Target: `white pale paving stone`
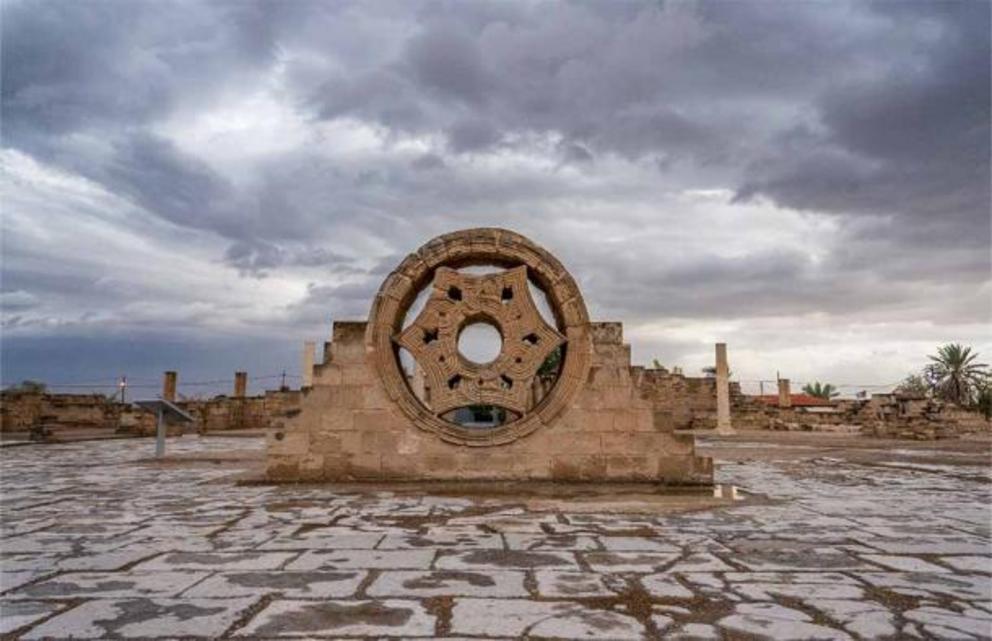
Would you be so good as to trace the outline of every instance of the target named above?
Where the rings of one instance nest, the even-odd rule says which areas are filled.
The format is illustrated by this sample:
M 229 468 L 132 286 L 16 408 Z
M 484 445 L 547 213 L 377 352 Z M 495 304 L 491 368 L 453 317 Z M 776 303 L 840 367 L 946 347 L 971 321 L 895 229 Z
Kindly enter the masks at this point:
M 967 555 L 980 555 L 987 554 L 989 550 L 989 545 L 988 541 L 947 539 L 934 537 L 928 540 L 921 541 L 917 540 L 899 540 L 895 541 L 882 539 L 872 539 L 869 544 L 885 553 L 896 554 Z
M 435 562 L 435 568 L 444 569 L 480 570 L 485 569 L 579 569 L 572 553 L 556 551 L 489 550 L 481 549 L 454 553 L 446 551 L 439 554 Z
M 61 559 L 55 565 L 59 570 L 68 571 L 111 571 L 116 570 L 124 566 L 149 557 L 157 553 L 146 549 L 130 549 L 118 551 L 81 555 Z
M 51 554 L 37 554 L 29 553 L 27 554 L 6 555 L 0 556 L 0 577 L 12 572 L 27 571 L 48 571 L 57 566 L 60 556 Z M 5 589 L 2 583 L 0 583 L 0 589 Z M 3 550 L 2 544 L 0 544 L 0 551 Z
M 0 634 L 6 634 L 27 625 L 43 619 L 60 610 L 63 606 L 59 603 L 27 601 L 11 601 L 7 602 L 0 602 Z
M 659 632 L 663 632 L 674 624 L 674 619 L 669 616 L 661 614 L 652 614 L 651 619 L 652 623 Z
M 433 636 L 435 628 L 435 617 L 427 612 L 423 605 L 417 600 L 395 600 L 357 601 L 319 601 L 275 600 L 250 620 L 247 625 L 236 632 L 236 636 L 265 637 L 297 637 L 303 635 L 326 636 L 385 636 L 422 637 Z
M 719 572 L 734 571 L 735 569 L 714 555 L 706 552 L 691 553 L 685 557 L 680 559 L 667 569 L 670 572 Z
M 136 638 L 217 637 L 223 634 L 255 599 L 180 600 L 174 599 L 135 599 L 113 600 L 102 599 L 89 601 L 58 615 L 31 629 L 20 638 L 28 640 L 56 638 L 94 639 L 117 638 Z
M 858 581 L 847 575 L 835 572 L 774 572 L 758 571 L 756 572 L 729 572 L 723 574 L 723 578 L 730 583 L 764 583 L 787 584 L 815 584 L 819 583 L 832 584 L 861 585 Z
M 711 592 L 730 592 L 730 588 L 726 581 L 718 574 L 714 574 L 710 572 L 687 572 L 684 574 L 680 575 L 684 581 L 691 584 L 696 587 L 702 588 Z
M 182 571 L 134 571 L 132 572 L 94 572 L 64 573 L 43 581 L 18 589 L 10 594 L 19 597 L 52 598 L 84 597 L 113 598 L 152 596 L 173 596 L 207 576 L 208 572 Z
M 771 601 L 778 597 L 795 598 L 805 600 L 828 599 L 859 599 L 863 597 L 863 589 L 856 585 L 812 583 L 807 584 L 795 583 L 784 584 L 768 583 L 745 583 L 735 584 L 731 582 L 732 589 L 749 601 Z
M 681 556 L 677 553 L 620 552 L 588 552 L 582 553 L 585 561 L 595 572 L 614 573 L 652 573 L 666 569 Z
M 679 599 L 692 599 L 695 594 L 679 582 L 674 575 L 667 573 L 659 573 L 640 577 L 640 581 L 643 586 L 653 597 Z
M 503 549 L 503 539 L 497 534 L 475 532 L 477 533 L 455 532 L 436 532 L 429 535 L 395 534 L 387 534 L 383 541 L 378 545 L 378 549 L 387 550 L 402 550 L 432 548 L 476 549 Z
M 412 550 L 390 551 L 367 550 L 312 551 L 306 552 L 286 566 L 286 570 L 347 569 L 428 569 L 435 558 L 436 552 L 432 549 L 425 550 Z
M 876 639 L 891 638 L 897 635 L 896 620 L 895 614 L 878 603 L 860 600 L 848 600 L 816 599 L 807 602 L 807 605 L 821 611 L 829 618 L 842 624 L 845 629 L 857 636 L 866 639 Z
M 945 595 L 955 599 L 974 601 L 984 601 L 992 599 L 992 585 L 987 576 L 941 573 L 899 573 L 895 572 L 883 573 L 857 573 L 859 578 L 874 586 L 887 588 L 902 594 L 917 596 Z
M 881 555 L 875 554 L 860 554 L 861 558 L 870 562 L 875 563 L 889 569 L 906 572 L 948 572 L 948 569 L 912 556 Z
M 955 569 L 970 572 L 975 572 L 988 574 L 992 574 L 992 556 L 947 556 L 939 558 L 941 562 Z
M 546 570 L 541 570 L 534 573 L 540 596 L 548 598 L 581 598 L 605 596 L 611 596 L 616 593 L 607 585 L 606 576 L 602 574 L 583 572 Z
M 204 569 L 209 570 L 235 570 L 239 571 L 276 569 L 297 556 L 297 552 L 267 552 L 242 551 L 238 552 L 174 552 L 158 556 L 135 566 L 135 569 L 148 570 Z
M 550 637 L 574 639 L 642 639 L 644 628 L 632 617 L 614 612 L 588 608 L 576 603 L 562 602 L 538 602 L 525 600 L 460 598 L 456 600 L 452 611 L 451 628 L 453 634 L 517 637 L 525 635 L 532 637 Z
M 372 549 L 383 539 L 383 533 L 357 533 L 353 532 L 346 534 L 333 534 L 322 536 L 312 535 L 297 537 L 276 537 L 258 546 L 258 550 L 289 550 L 322 549 L 330 550 L 345 549 Z
M 680 548 L 670 542 L 665 540 L 645 537 L 608 536 L 604 536 L 600 539 L 606 551 L 629 552 L 667 552 L 672 553 L 681 552 Z
M 496 570 L 475 571 L 456 570 L 438 570 L 434 571 L 387 571 L 378 576 L 366 592 L 370 596 L 424 597 L 441 596 L 518 597 L 527 597 L 528 593 L 524 586 L 525 573 L 518 571 Z
M 342 598 L 354 595 L 362 580 L 367 576 L 366 572 L 354 570 L 344 571 L 317 571 L 303 572 L 283 571 L 229 572 L 216 574 L 186 590 L 181 596 L 206 598 L 256 596 L 266 593 L 278 593 L 289 598 Z
M 550 535 L 527 533 L 508 533 L 504 535 L 508 548 L 518 550 L 600 550 L 600 545 L 596 537 L 585 535 L 561 534 Z
M 718 641 L 721 637 L 719 630 L 714 626 L 709 624 L 695 623 L 686 623 L 675 630 L 666 632 L 664 638 L 668 641 Z
M 917 622 L 928 632 L 939 638 L 961 638 L 962 633 L 978 638 L 985 639 L 992 635 L 992 615 L 985 611 L 978 609 L 965 607 L 960 613 L 933 606 L 925 606 L 904 612 L 904 617 L 908 620 Z
M 23 570 L 8 572 L 6 571 L 0 572 L 0 592 L 6 592 L 14 589 L 43 577 L 52 573 L 39 570 Z
M 718 626 L 727 631 L 753 635 L 762 639 L 789 641 L 799 639 L 814 641 L 849 641 L 853 637 L 842 631 L 812 623 L 810 617 L 802 612 L 771 603 L 743 603 L 736 606 L 735 613 L 723 618 L 718 622 Z
M 34 553 L 67 554 L 73 552 L 73 538 L 66 536 L 58 536 L 39 534 L 29 534 L 3 540 L 0 550 L 5 554 Z

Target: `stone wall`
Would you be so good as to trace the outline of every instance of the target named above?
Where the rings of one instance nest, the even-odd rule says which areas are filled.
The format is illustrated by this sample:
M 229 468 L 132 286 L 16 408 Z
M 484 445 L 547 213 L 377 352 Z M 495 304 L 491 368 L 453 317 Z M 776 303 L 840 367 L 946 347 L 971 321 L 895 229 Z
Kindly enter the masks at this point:
M 251 429 L 265 429 L 270 427 L 278 420 L 298 408 L 300 400 L 300 390 L 279 389 L 266 391 L 263 395 L 238 397 L 218 396 L 208 400 L 193 400 L 181 401 L 176 404 L 192 415 L 196 421 L 196 430 L 204 432 Z
M 863 427 L 862 433 L 883 438 L 901 438 L 923 440 L 955 438 L 961 434 L 991 430 L 992 425 L 976 412 L 966 410 L 932 399 L 894 394 L 875 394 L 866 402 L 862 402 L 858 410 L 858 418 Z
M 735 426 L 739 429 L 760 429 L 849 433 L 884 438 L 896 438 L 922 440 L 954 438 L 967 433 L 989 431 L 992 427 L 979 413 L 955 407 L 937 400 L 889 394 L 876 394 L 867 400 L 839 400 L 826 407 L 795 407 L 784 408 L 768 404 L 755 397 L 739 397 L 733 408 Z
M 63 428 L 111 428 L 116 427 L 122 406 L 101 394 L 55 394 L 32 392 L 26 392 L 19 390 L 5 390 L 0 393 L 0 429 L 5 432 L 14 432 L 29 431 L 41 425 Z
M 28 432 L 44 427 L 48 429 L 111 429 L 133 434 L 148 435 L 155 433 L 155 417 L 150 413 L 97 394 L 54 394 L 16 390 L 5 390 L 0 393 L 0 429 L 4 432 Z M 176 404 L 191 414 L 196 422 L 193 428 L 203 432 L 242 429 L 264 429 L 298 408 L 300 399 L 300 390 L 283 390 L 267 391 L 260 396 L 238 398 L 222 396 L 207 400 L 193 400 L 181 401 Z
M 467 480 L 534 479 L 570 481 L 650 481 L 676 484 L 712 483 L 712 461 L 694 454 L 693 437 L 673 432 L 685 423 L 681 408 L 657 412 L 652 398 L 662 392 L 642 368 L 631 368 L 629 346 L 623 343 L 620 323 L 591 323 L 581 331 L 589 332 L 591 341 L 572 341 L 575 345 L 589 344 L 590 369 L 573 401 L 554 422 L 502 445 L 479 446 L 446 442 L 436 434 L 414 426 L 387 395 L 369 359 L 365 343 L 366 323 L 334 323 L 332 340 L 325 352 L 325 362 L 314 367 L 313 387 L 304 391 L 299 414 L 268 435 L 268 476 L 274 480 Z
M 712 377 L 687 377 L 679 373 L 675 373 L 663 368 L 652 368 L 634 367 L 631 374 L 636 378 L 638 390 L 652 403 L 653 411 L 659 415 L 658 420 L 669 423 L 677 430 L 700 429 L 714 429 L 716 425 L 717 398 L 716 391 L 716 379 Z M 739 383 L 733 382 L 730 385 L 730 396 L 733 401 L 741 396 Z

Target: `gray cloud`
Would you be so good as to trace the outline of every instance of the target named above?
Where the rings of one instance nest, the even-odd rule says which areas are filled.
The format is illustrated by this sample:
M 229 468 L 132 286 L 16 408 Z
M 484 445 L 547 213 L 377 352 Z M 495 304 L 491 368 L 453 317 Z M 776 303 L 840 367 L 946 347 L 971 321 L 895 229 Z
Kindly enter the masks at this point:
M 990 319 L 979 297 L 990 286 L 989 3 L 921 3 L 613 2 L 609 3 L 401 2 L 66 2 L 13 0 L 5 4 L 2 31 L 3 153 L 16 169 L 5 178 L 4 314 L 10 337 L 127 326 L 200 332 L 322 332 L 328 316 L 361 317 L 380 280 L 404 254 L 435 234 L 477 224 L 516 227 L 552 248 L 581 279 L 591 306 L 602 316 L 648 325 L 665 318 L 716 321 L 818 315 L 843 323 L 945 324 L 953 334 Z M 217 328 L 215 318 L 243 318 L 241 326 Z M 166 286 L 163 272 L 191 284 Z M 656 343 L 684 346 L 683 337 Z

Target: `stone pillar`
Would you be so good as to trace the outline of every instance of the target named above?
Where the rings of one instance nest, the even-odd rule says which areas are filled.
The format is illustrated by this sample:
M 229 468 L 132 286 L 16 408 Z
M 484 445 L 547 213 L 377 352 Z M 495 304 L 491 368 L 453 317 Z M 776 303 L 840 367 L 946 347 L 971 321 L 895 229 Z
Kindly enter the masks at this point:
M 242 398 L 246 396 L 247 392 L 247 372 L 241 371 L 235 372 L 233 397 L 238 398 Z
M 781 408 L 791 408 L 791 403 L 790 380 L 779 378 L 778 381 L 778 406 Z
M 734 432 L 731 422 L 729 384 L 729 370 L 725 343 L 717 343 L 715 347 L 716 363 L 717 426 L 717 431 L 721 433 L 730 433 Z
M 313 370 L 314 366 L 316 345 L 315 341 L 305 341 L 303 349 L 301 365 L 301 388 L 313 387 Z
M 173 403 L 176 399 L 177 377 L 177 373 L 174 371 L 164 371 L 162 398 Z

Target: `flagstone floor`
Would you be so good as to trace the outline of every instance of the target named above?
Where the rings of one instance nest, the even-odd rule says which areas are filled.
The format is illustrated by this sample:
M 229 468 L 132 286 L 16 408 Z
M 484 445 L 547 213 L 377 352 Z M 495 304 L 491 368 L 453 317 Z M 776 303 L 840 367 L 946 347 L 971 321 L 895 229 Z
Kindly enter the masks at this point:
M 725 508 L 661 516 L 534 512 L 515 505 L 487 506 L 462 498 L 367 492 L 344 493 L 320 486 L 235 486 L 227 465 L 157 466 L 138 462 L 150 453 L 153 442 L 129 440 L 5 448 L 1 449 L 0 634 L 19 639 L 386 637 L 636 639 L 992 639 L 992 479 L 988 465 L 887 463 L 884 450 L 875 464 L 825 457 L 748 460 L 720 464 L 717 477 L 763 499 Z M 262 447 L 261 439 L 185 437 L 169 441 L 170 452 L 217 451 Z

